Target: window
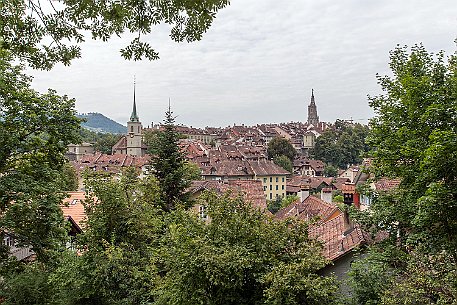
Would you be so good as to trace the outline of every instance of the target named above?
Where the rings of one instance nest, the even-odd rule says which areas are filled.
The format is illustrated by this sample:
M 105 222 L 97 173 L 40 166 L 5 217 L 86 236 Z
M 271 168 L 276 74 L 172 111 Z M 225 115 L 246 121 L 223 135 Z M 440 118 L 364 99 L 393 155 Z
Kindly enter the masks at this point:
M 199 215 L 200 219 L 205 220 L 207 219 L 206 208 L 205 206 L 201 205 L 199 207 Z
M 272 193 L 270 193 L 270 201 L 272 198 Z
M 285 178 L 283 176 L 282 178 L 282 182 L 285 182 Z
M 280 181 L 279 180 L 278 176 L 277 178 L 276 176 L 276 182 Z
M 284 190 L 284 185 L 282 185 L 281 189 Z
M 272 185 L 270 185 L 270 190 L 272 190 Z
M 270 184 L 272 181 L 272 177 L 270 177 Z
M 133 128 L 135 127 L 131 126 L 131 132 L 134 132 Z
M 279 186 L 277 185 L 276 185 L 276 189 L 277 191 Z
M 267 189 L 267 187 L 265 186 L 263 186 L 263 190 L 266 191 Z
M 263 178 L 263 182 L 266 183 L 267 183 L 267 178 Z

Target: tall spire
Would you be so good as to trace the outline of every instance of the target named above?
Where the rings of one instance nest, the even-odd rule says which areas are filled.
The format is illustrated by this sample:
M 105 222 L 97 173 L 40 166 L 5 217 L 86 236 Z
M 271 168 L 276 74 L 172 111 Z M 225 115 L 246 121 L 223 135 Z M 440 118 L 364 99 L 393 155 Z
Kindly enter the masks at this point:
M 315 104 L 314 91 L 314 89 L 312 89 L 311 101 L 311 105 Z
M 135 76 L 134 76 L 133 101 L 133 109 L 132 113 L 130 117 L 130 121 L 133 122 L 139 122 L 139 118 L 137 114 L 136 105 L 136 80 Z
M 319 123 L 319 118 L 317 112 L 317 107 L 315 103 L 314 92 L 314 91 L 312 88 L 311 102 L 309 106 L 308 107 L 308 120 L 307 120 L 309 125 L 312 125 L 316 127 Z

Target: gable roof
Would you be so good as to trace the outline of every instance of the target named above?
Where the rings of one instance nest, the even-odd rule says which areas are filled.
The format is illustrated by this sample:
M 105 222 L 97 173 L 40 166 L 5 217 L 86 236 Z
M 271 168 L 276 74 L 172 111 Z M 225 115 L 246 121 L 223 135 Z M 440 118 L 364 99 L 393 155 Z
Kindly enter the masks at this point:
M 86 217 L 84 206 L 81 202 L 85 200 L 85 192 L 69 192 L 69 197 L 65 198 L 62 205 L 61 204 L 61 209 L 65 218 L 72 222 L 76 226 L 79 231 L 83 231 L 83 223 Z
M 314 218 L 318 218 L 318 223 L 325 221 L 335 214 L 341 214 L 341 212 L 335 204 L 326 202 L 316 197 L 312 196 L 309 196 L 301 202 L 294 202 L 284 208 L 279 210 L 275 215 L 275 218 L 280 219 L 284 219 L 290 217 L 296 217 L 302 220 L 309 221 Z
M 351 230 L 347 230 L 344 221 L 344 215 L 341 214 L 336 217 L 320 224 L 310 226 L 309 231 L 309 236 L 320 240 L 323 244 L 323 255 L 328 259 L 334 261 L 348 253 L 357 247 L 367 242 L 367 237 L 356 223 Z

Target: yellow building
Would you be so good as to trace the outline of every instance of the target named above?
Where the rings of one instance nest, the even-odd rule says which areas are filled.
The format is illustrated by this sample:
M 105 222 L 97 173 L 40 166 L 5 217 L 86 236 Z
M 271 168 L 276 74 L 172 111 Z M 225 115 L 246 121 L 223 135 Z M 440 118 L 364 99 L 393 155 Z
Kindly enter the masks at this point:
M 281 167 L 275 164 L 271 161 L 251 161 L 249 162 L 254 173 L 254 179 L 259 180 L 262 182 L 264 192 L 266 199 L 270 200 L 274 200 L 278 197 L 286 197 L 286 180 L 287 176 L 291 174 L 287 171 Z

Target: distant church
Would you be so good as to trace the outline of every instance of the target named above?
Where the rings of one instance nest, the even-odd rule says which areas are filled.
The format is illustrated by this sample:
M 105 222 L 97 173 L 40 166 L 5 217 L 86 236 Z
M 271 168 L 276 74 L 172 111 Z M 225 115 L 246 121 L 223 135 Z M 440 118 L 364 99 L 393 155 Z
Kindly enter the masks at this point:
M 308 119 L 307 121 L 308 125 L 313 125 L 314 127 L 318 127 L 319 123 L 319 118 L 317 112 L 317 107 L 315 103 L 314 92 L 314 91 L 312 88 L 311 102 L 309 106 L 308 107 Z
M 133 103 L 133 109 L 131 114 L 130 119 L 127 123 L 127 135 L 122 136 L 122 138 L 113 146 L 112 151 L 113 154 L 122 154 L 136 156 L 144 156 L 147 150 L 146 146 L 143 142 L 143 130 L 142 125 L 137 114 L 135 92 L 136 88 L 134 82 Z

